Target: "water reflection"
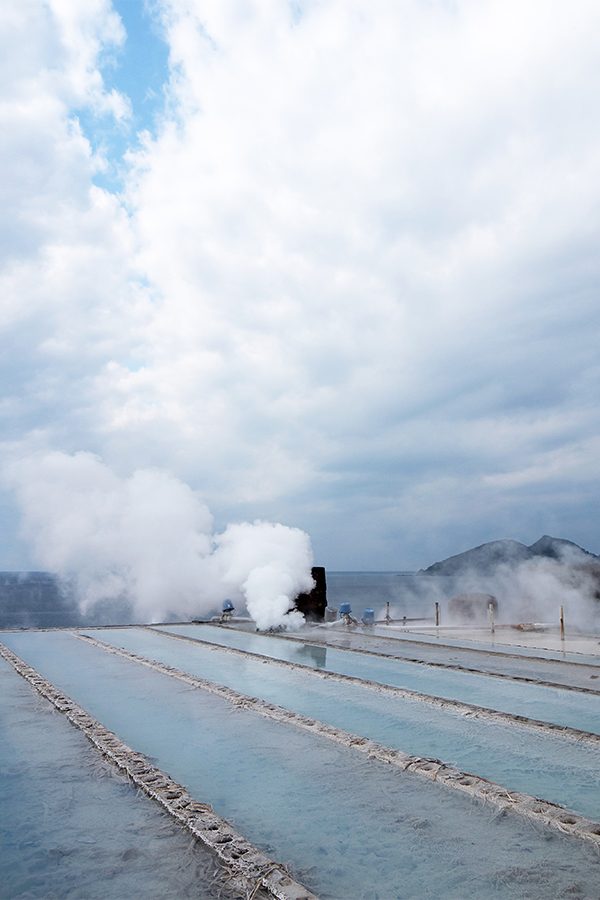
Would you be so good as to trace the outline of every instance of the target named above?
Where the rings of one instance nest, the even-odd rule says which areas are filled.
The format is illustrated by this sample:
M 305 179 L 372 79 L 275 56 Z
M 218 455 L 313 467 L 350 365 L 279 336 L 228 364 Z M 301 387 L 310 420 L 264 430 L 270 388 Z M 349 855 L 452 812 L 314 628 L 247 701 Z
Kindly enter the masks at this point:
M 302 658 L 309 664 L 318 668 L 326 669 L 327 665 L 327 647 L 311 644 L 302 644 L 297 649 L 297 653 L 298 657 Z

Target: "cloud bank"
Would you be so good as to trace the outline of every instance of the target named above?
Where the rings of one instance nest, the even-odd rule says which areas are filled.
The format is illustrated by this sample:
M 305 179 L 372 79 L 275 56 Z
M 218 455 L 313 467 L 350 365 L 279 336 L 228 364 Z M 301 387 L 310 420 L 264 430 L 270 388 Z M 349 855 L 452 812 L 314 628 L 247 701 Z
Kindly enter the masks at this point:
M 0 288 L 3 340 L 0 450 L 4 463 L 33 454 L 93 452 L 122 477 L 157 468 L 198 491 L 215 512 L 217 533 L 230 521 L 256 519 L 292 522 L 311 533 L 319 560 L 331 568 L 415 568 L 488 539 L 509 536 L 529 541 L 542 532 L 562 535 L 597 551 L 599 338 L 600 127 L 595 113 L 600 85 L 600 9 L 597 3 L 438 2 L 333 0 L 241 4 L 228 0 L 156 0 L 145 26 L 161 34 L 169 53 L 160 114 L 133 133 L 130 102 L 118 73 L 129 39 L 116 2 L 63 3 L 29 0 L 1 12 L 2 85 L 2 178 Z M 3 522 L 4 567 L 28 567 L 27 549 L 15 541 L 16 523 L 6 494 Z M 118 135 L 127 152 L 116 158 L 104 134 Z

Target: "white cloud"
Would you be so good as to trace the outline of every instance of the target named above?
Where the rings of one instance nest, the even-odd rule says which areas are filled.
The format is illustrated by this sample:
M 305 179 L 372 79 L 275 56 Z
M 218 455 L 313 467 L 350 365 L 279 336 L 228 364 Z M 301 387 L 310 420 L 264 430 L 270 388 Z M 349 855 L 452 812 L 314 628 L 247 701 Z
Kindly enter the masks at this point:
M 61 93 L 72 106 L 92 106 L 96 112 L 113 114 L 118 120 L 129 114 L 129 100 L 114 89 L 106 90 L 99 66 L 100 57 L 123 44 L 126 35 L 120 18 L 112 8 L 110 0 L 88 0 L 84 3 L 78 3 L 71 0 L 49 0 L 48 4 L 53 26 L 56 30 L 61 49 L 59 82 Z
M 75 449 L 92 444 L 89 384 L 99 366 L 116 355 L 125 356 L 137 341 L 134 326 L 139 325 L 141 300 L 135 286 L 131 262 L 133 246 L 129 220 L 117 198 L 92 184 L 99 164 L 77 119 L 78 111 L 87 106 L 96 114 L 122 113 L 127 101 L 105 91 L 97 60 L 105 47 L 120 43 L 123 37 L 120 21 L 107 2 L 81 4 L 25 2 L 4 13 L 0 26 L 2 57 L 5 63 L 0 118 L 3 139 L 0 154 L 2 202 L 0 206 L 1 255 L 0 288 L 2 311 L 0 327 L 7 350 L 2 361 L 3 407 L 7 411 L 3 429 L 4 440 L 46 442 Z
M 4 27 L 28 46 L 6 64 L 13 85 L 1 110 L 10 140 L 2 164 L 17 175 L 4 183 L 6 265 L 0 286 L 15 383 L 2 404 L 12 442 L 98 451 L 122 473 L 147 465 L 165 467 L 201 490 L 219 518 L 265 516 L 296 522 L 312 532 L 322 561 L 335 565 L 411 565 L 503 533 L 533 540 L 549 520 L 568 537 L 594 544 L 586 509 L 598 499 L 598 479 L 588 461 L 598 428 L 597 316 L 600 136 L 596 115 L 600 13 L 597 3 L 435 2 L 331 0 L 290 5 L 276 0 L 242 4 L 221 0 L 166 0 L 156 5 L 170 50 L 171 78 L 163 121 L 132 152 L 123 198 L 90 186 L 98 164 L 75 118 L 80 105 L 121 118 L 128 102 L 104 88 L 100 61 L 123 44 L 123 29 L 108 2 L 74 4 L 64 1 L 4 13 Z

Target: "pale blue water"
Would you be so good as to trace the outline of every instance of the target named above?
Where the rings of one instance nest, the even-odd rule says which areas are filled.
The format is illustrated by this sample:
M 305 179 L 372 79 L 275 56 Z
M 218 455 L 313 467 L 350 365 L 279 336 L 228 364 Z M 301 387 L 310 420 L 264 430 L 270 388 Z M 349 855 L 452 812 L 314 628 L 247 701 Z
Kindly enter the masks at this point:
M 355 628 L 351 635 L 340 628 L 326 628 L 322 626 L 287 636 L 291 640 L 309 640 L 314 643 L 325 643 L 330 646 L 355 649 L 410 661 L 418 660 L 447 667 L 457 667 L 493 674 L 500 674 L 504 677 L 518 678 L 600 691 L 600 656 L 593 664 L 577 661 L 536 657 L 511 653 L 509 647 L 504 651 L 488 652 L 479 648 L 446 645 L 432 634 L 419 640 L 412 640 L 406 635 L 400 638 L 389 637 L 399 633 L 384 628 L 372 630 Z
M 482 650 L 492 655 L 522 657 L 543 660 L 553 660 L 559 662 L 568 662 L 574 665 L 586 665 L 599 666 L 600 657 L 572 651 L 545 649 L 526 646 L 520 646 L 516 643 L 506 644 L 495 642 L 489 638 L 485 638 L 482 631 L 482 639 L 476 641 L 459 638 L 452 638 L 445 632 L 440 639 L 431 633 L 406 632 L 394 629 L 394 640 L 427 644 L 436 643 L 443 646 L 460 649 Z M 377 625 L 370 630 L 373 635 L 381 637 L 389 637 L 390 632 L 385 625 Z M 518 632 L 514 630 L 511 634 L 511 640 L 518 642 Z
M 355 676 L 380 683 L 409 689 L 422 693 L 486 707 L 600 734 L 600 695 L 569 692 L 556 688 L 497 679 L 482 675 L 436 668 L 391 658 L 384 658 L 318 645 L 302 644 L 277 637 L 205 625 L 183 625 L 179 626 L 160 626 L 159 630 L 201 639 L 215 644 L 239 649 L 340 674 Z
M 8 645 L 135 748 L 147 754 L 200 799 L 206 800 L 276 858 L 290 862 L 295 875 L 325 898 L 383 900 L 398 898 L 543 898 L 565 896 L 594 897 L 600 894 L 600 857 L 589 845 L 535 828 L 517 816 L 503 815 L 428 781 L 394 769 L 301 731 L 267 720 L 131 662 L 111 656 L 64 633 L 23 633 L 3 636 Z
M 4 660 L 0 660 L 0 898 L 85 898 L 103 900 L 181 898 L 211 895 L 215 859 L 207 852 L 193 849 L 191 839 L 153 802 L 139 793 L 102 761 L 87 739 L 55 711 Z
M 293 671 L 250 658 L 245 659 L 213 648 L 172 639 L 141 629 L 110 630 L 92 632 L 107 642 L 271 702 L 416 755 L 434 757 L 514 789 L 559 803 L 595 819 L 600 819 L 600 747 L 469 717 L 418 702 L 412 702 L 377 693 L 359 685 L 341 684 Z

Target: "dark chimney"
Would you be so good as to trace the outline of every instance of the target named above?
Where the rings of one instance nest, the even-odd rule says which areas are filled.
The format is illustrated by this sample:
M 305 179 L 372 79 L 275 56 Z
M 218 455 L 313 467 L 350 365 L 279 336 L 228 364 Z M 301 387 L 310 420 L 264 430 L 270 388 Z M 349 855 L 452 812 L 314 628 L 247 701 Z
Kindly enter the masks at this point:
M 304 615 L 307 621 L 323 621 L 327 604 L 326 593 L 326 577 L 325 568 L 320 566 L 316 566 L 311 569 L 312 576 L 316 586 L 309 592 L 300 594 L 296 599 L 295 606 Z

